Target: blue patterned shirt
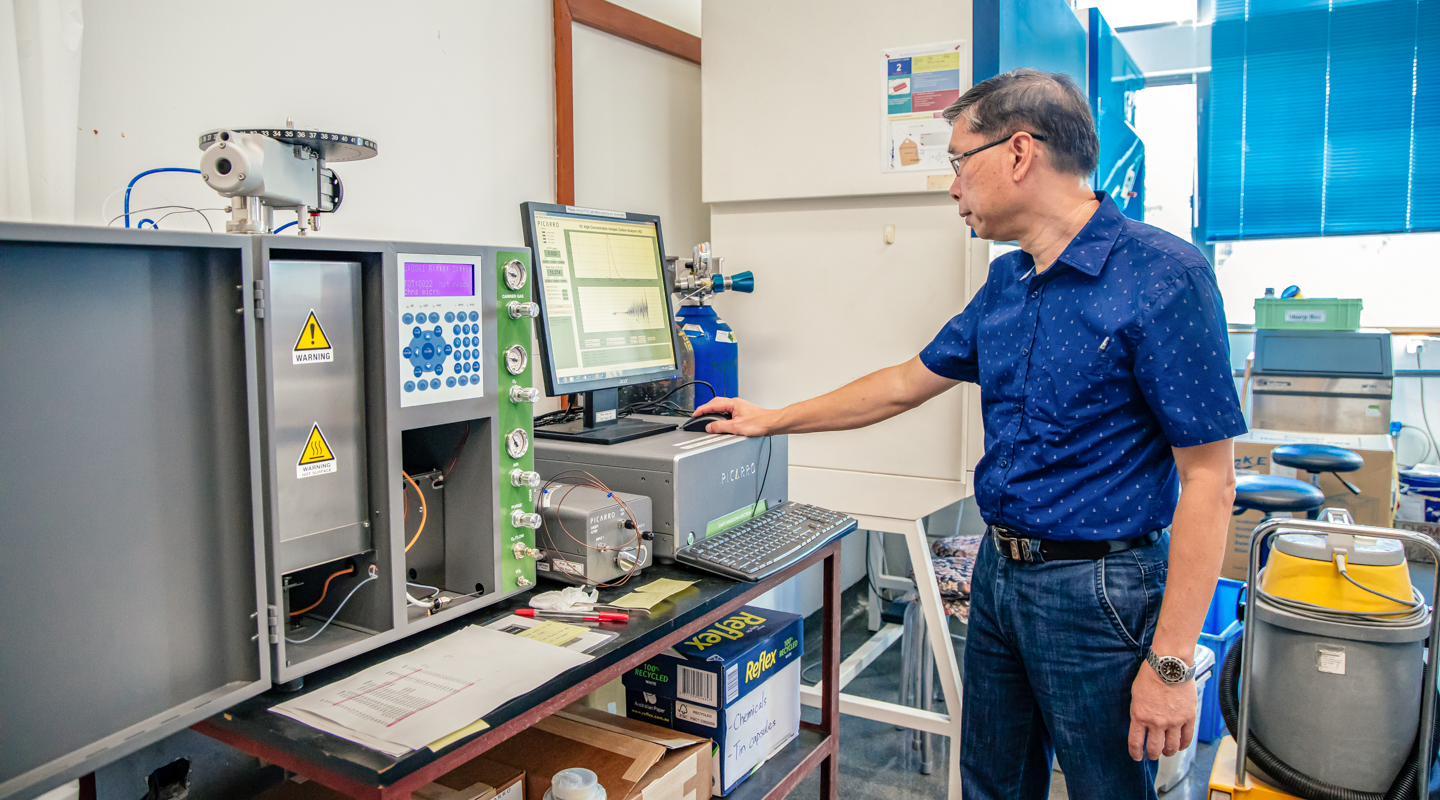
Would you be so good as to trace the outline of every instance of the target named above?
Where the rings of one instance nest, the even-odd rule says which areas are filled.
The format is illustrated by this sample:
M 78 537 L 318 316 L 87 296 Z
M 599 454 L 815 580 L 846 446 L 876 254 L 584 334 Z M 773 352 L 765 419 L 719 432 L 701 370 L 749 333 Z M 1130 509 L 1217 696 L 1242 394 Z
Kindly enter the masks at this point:
M 1021 251 L 1004 254 L 991 264 L 987 282 L 962 313 L 952 319 L 919 356 L 934 374 L 980 385 L 986 450 L 976 469 L 975 490 L 980 512 L 988 523 L 1010 526 L 1043 538 L 1073 540 L 1131 538 L 1170 525 L 1180 489 L 1171 448 L 1195 446 L 1237 436 L 1246 431 L 1232 375 L 1224 311 L 1213 270 L 1193 244 L 1124 216 L 1108 196 L 1099 192 L 1101 206 L 1051 267 L 1036 275 L 1032 256 Z

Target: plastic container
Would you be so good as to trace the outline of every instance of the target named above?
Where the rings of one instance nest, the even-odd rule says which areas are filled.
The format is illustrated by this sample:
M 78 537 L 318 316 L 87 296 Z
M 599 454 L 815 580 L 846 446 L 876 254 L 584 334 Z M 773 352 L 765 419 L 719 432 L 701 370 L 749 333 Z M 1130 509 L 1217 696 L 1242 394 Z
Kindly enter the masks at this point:
M 1183 780 L 1193 766 L 1199 743 L 1198 735 L 1186 749 L 1178 752 L 1171 756 L 1162 756 L 1158 763 L 1154 788 L 1159 792 L 1167 791 Z M 1206 645 L 1197 645 L 1195 656 L 1196 675 L 1194 679 L 1197 695 L 1197 719 L 1204 700 L 1205 691 L 1216 675 L 1214 653 Z
M 569 768 L 556 773 L 552 778 L 551 787 L 544 796 L 544 800 L 606 800 L 607 794 L 603 786 L 598 783 L 598 778 L 595 772 L 584 768 Z
M 1264 297 L 1254 300 L 1255 329 L 1276 330 L 1319 330 L 1354 331 L 1359 329 L 1362 300 L 1358 298 L 1277 298 Z
M 1237 617 L 1237 606 L 1244 582 L 1221 578 L 1212 599 L 1198 644 L 1208 647 L 1214 654 L 1216 676 L 1230 648 L 1238 641 L 1244 625 Z M 1226 728 L 1219 707 L 1218 680 L 1210 680 L 1204 690 L 1196 732 L 1196 738 L 1205 743 L 1210 743 L 1226 734 Z
M 1402 470 L 1398 473 L 1400 497 L 1396 519 L 1400 521 L 1413 522 L 1440 522 L 1440 471 L 1425 465 L 1418 465 L 1410 470 Z

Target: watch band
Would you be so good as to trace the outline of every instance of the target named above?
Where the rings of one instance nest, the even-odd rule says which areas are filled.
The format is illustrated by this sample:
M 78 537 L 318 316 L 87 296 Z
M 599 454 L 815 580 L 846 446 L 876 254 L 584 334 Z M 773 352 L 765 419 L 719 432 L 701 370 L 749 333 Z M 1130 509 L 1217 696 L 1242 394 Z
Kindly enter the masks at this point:
M 1162 681 L 1168 685 L 1177 685 L 1192 680 L 1195 675 L 1195 664 L 1186 664 L 1182 659 L 1172 656 L 1160 656 L 1151 649 L 1146 652 L 1146 661 Z

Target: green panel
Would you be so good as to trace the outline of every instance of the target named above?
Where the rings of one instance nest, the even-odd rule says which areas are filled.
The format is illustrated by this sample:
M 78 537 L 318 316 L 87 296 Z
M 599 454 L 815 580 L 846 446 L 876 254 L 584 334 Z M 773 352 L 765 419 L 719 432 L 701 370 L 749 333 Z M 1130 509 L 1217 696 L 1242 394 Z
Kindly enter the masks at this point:
M 533 355 L 522 374 L 512 375 L 505 367 L 505 350 L 517 343 L 530 350 L 532 342 L 532 320 L 528 318 L 512 319 L 506 309 L 511 301 L 530 302 L 531 255 L 529 251 L 502 251 L 497 252 L 495 275 L 497 281 L 496 348 L 498 368 L 499 475 L 502 540 L 501 557 L 502 592 L 509 592 L 521 587 L 518 582 L 522 575 L 532 587 L 535 581 L 535 563 L 533 558 L 515 558 L 515 543 L 523 543 L 526 548 L 533 548 L 535 532 L 530 529 L 513 527 L 510 519 L 513 510 L 534 511 L 533 489 L 511 486 L 509 475 L 514 468 L 533 472 L 533 404 L 526 402 L 517 403 L 510 400 L 509 393 L 512 386 L 530 387 Z M 532 442 L 530 449 L 519 459 L 511 459 L 504 443 L 505 437 L 516 428 L 523 429 Z M 504 280 L 504 265 L 512 260 L 520 260 L 525 266 L 527 284 L 518 291 L 509 289 Z
M 763 500 L 753 505 L 747 505 L 720 518 L 711 521 L 707 524 L 706 537 L 728 529 L 743 522 L 747 521 L 755 516 L 768 510 L 768 500 Z

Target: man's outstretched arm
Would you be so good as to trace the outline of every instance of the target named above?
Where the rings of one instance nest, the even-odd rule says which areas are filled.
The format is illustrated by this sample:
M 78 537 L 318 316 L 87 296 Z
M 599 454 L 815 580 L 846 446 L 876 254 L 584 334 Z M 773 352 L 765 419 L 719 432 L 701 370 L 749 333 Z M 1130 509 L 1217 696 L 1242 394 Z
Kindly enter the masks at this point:
M 874 372 L 829 393 L 778 409 L 765 409 L 740 398 L 715 398 L 696 409 L 695 414 L 730 413 L 731 420 L 710 423 L 706 430 L 711 433 L 730 433 L 753 437 L 784 434 L 856 429 L 877 423 L 916 407 L 960 383 L 931 372 L 917 356 L 904 363 Z

